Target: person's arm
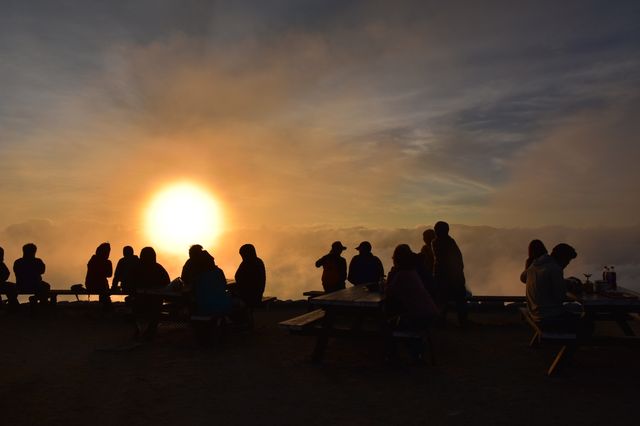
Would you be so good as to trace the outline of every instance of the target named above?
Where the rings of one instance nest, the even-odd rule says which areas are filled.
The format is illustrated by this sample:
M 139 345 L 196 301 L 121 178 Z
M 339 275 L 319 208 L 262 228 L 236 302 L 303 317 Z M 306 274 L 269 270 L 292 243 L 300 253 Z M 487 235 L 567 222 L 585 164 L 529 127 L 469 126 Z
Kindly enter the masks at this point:
M 39 272 L 41 275 L 45 273 L 46 267 L 45 263 L 40 259 L 38 259 L 39 263 L 38 261 Z
M 378 275 L 381 280 L 384 276 L 384 267 L 381 261 L 378 257 L 376 257 L 376 261 L 378 270 Z
M 7 266 L 3 263 L 1 263 L 0 266 L 0 283 L 5 282 L 7 281 L 10 275 L 10 272 Z
M 328 255 L 325 255 L 323 256 L 315 262 L 315 266 L 318 268 L 322 266 L 323 266 L 324 263 L 327 256 Z
M 550 277 L 551 279 L 551 293 L 556 302 L 560 304 L 565 300 L 567 291 L 567 287 L 563 275 L 563 270 L 559 267 L 552 269 Z
M 111 277 L 113 274 L 113 269 L 112 262 L 109 260 L 107 260 L 107 268 L 106 272 L 107 274 L 107 278 Z

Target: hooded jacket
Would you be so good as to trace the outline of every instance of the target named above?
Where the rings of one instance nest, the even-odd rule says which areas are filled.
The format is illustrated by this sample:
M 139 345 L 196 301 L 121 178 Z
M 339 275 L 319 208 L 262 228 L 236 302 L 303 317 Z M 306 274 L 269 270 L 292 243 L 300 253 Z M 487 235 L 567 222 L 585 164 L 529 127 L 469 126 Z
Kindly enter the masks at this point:
M 554 258 L 549 255 L 543 255 L 535 260 L 526 271 L 526 295 L 528 308 L 532 316 L 535 321 L 541 321 L 556 318 L 562 315 L 564 311 L 563 304 L 567 291 L 563 276 L 563 270 Z

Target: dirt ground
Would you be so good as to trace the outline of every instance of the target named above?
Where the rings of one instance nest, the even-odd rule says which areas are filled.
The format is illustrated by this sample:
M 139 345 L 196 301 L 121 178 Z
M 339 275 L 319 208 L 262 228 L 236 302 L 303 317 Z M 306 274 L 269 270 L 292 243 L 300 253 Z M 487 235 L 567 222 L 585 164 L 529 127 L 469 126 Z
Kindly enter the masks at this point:
M 102 316 L 96 304 L 62 304 L 54 311 L 31 317 L 28 313 L 9 314 L 0 310 L 1 343 L 0 358 L 0 419 L 2 425 L 117 425 L 237 425 L 355 425 L 459 425 L 538 425 L 542 424 L 623 425 L 636 424 L 640 377 L 639 350 L 614 347 L 580 349 L 571 365 L 559 377 L 549 378 L 545 373 L 557 347 L 528 348 L 530 332 L 515 311 L 472 314 L 475 325 L 463 331 L 452 322 L 432 331 L 438 365 L 414 366 L 404 359 L 397 365 L 385 364 L 381 342 L 374 340 L 331 340 L 322 366 L 308 362 L 314 342 L 312 337 L 292 336 L 277 327 L 278 322 L 306 311 L 301 303 L 277 303 L 269 311 L 257 311 L 255 331 L 234 333 L 224 342 L 207 349 L 198 348 L 188 325 L 171 323 L 163 324 L 154 343 L 130 350 L 112 350 L 132 340 L 133 326 L 121 315 Z M 610 325 L 598 328 L 599 333 L 620 333 Z

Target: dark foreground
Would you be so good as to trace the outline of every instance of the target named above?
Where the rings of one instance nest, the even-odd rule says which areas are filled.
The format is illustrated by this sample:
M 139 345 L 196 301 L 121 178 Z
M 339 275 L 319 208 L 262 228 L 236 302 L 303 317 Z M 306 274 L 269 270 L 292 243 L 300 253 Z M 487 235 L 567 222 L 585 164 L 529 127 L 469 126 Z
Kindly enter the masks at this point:
M 433 331 L 438 366 L 385 365 L 380 342 L 331 340 L 323 366 L 307 362 L 314 343 L 313 338 L 289 335 L 277 328 L 277 322 L 306 311 L 302 304 L 275 304 L 270 311 L 257 311 L 255 331 L 233 333 L 227 341 L 204 351 L 196 346 L 189 327 L 173 324 L 162 325 L 154 343 L 128 351 L 112 351 L 131 340 L 132 328 L 120 315 L 101 317 L 97 305 L 75 304 L 60 305 L 56 311 L 32 318 L 26 312 L 15 315 L 0 312 L 2 335 L 0 354 L 0 422 L 5 425 L 61 424 L 128 425 L 279 425 L 384 424 L 537 425 L 544 424 L 627 425 L 639 422 L 640 352 L 626 348 L 582 348 L 570 366 L 554 379 L 544 375 L 556 347 L 528 348 L 530 332 L 515 311 L 473 314 L 471 318 L 479 324 L 462 331 L 452 323 Z

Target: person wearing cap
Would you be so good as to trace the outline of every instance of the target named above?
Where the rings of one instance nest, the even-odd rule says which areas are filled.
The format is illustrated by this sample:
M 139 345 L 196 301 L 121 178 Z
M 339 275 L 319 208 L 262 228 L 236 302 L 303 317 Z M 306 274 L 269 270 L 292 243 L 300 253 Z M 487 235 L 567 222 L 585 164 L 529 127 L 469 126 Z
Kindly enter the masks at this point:
M 330 252 L 319 259 L 315 263 L 316 267 L 322 267 L 323 271 L 321 280 L 324 291 L 328 293 L 339 290 L 344 289 L 347 276 L 347 265 L 346 260 L 340 254 L 346 249 L 340 241 L 336 241 L 332 244 Z
M 465 286 L 466 282 L 464 272 L 464 266 L 462 254 L 456 242 L 449 234 L 449 226 L 446 222 L 440 221 L 435 224 L 434 229 L 436 237 L 432 242 L 432 246 L 434 258 L 434 265 L 433 270 L 437 293 L 441 295 L 438 299 L 444 307 L 443 313 L 446 317 L 446 307 L 449 301 L 455 302 L 459 322 L 461 326 L 466 326 L 468 322 L 466 300 L 467 291 Z
M 372 249 L 370 242 L 366 241 L 362 241 L 356 249 L 360 252 L 353 257 L 349 265 L 348 281 L 355 285 L 371 283 L 378 283 L 384 276 L 384 269 L 382 263 L 379 258 L 371 253 Z

